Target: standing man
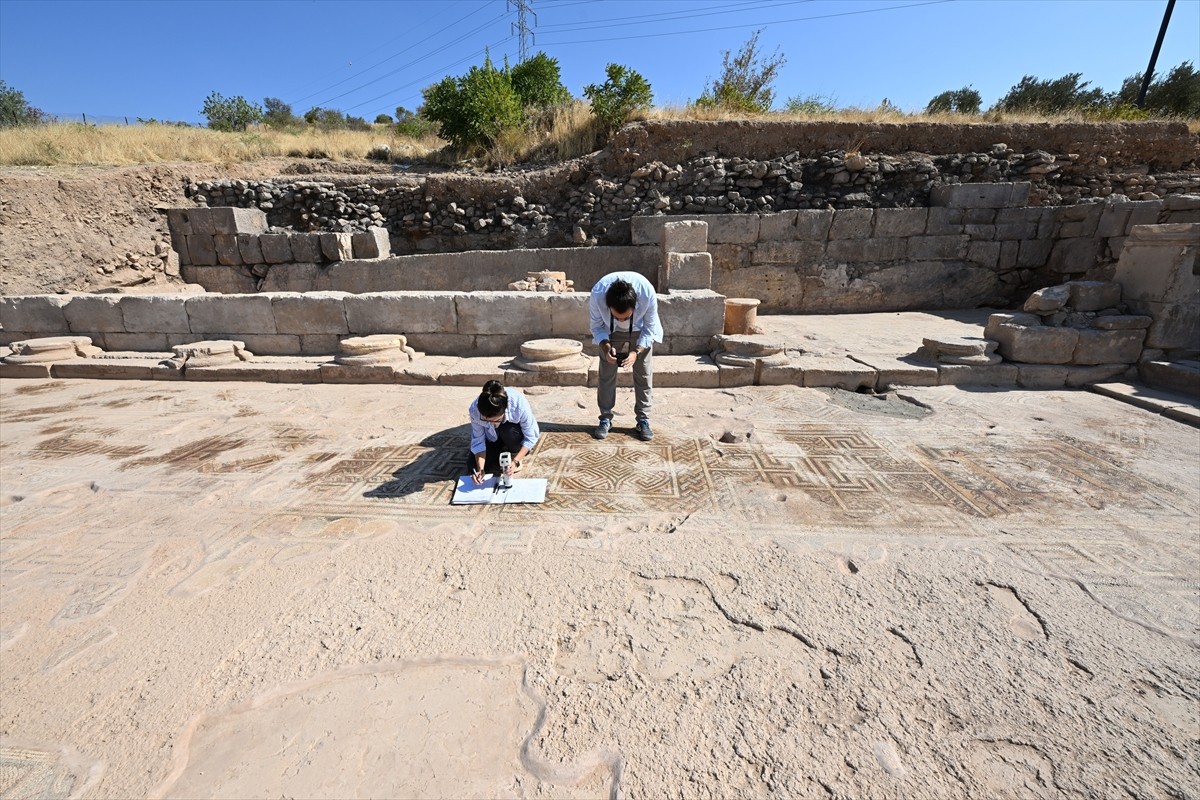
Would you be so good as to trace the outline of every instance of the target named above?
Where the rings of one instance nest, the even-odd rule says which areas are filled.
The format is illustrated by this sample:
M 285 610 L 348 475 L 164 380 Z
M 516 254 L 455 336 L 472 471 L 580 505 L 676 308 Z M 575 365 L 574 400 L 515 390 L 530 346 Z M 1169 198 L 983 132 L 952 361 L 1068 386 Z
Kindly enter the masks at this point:
M 632 367 L 635 396 L 636 433 L 641 440 L 648 441 L 654 437 L 649 420 L 652 403 L 653 366 L 652 361 L 653 342 L 663 342 L 663 331 L 658 317 L 657 300 L 653 285 L 639 273 L 626 271 L 607 274 L 592 287 L 589 302 L 590 327 L 594 342 L 599 346 L 600 363 L 597 396 L 600 418 L 593 437 L 605 439 L 611 430 L 615 403 L 618 368 Z

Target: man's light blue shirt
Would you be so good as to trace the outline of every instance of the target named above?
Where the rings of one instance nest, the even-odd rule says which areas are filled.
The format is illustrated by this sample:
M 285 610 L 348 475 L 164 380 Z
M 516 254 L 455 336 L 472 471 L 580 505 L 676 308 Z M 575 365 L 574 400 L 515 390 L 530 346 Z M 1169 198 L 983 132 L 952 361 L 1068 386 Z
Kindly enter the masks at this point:
M 506 388 L 508 403 L 503 422 L 512 422 L 520 426 L 523 434 L 523 446 L 528 449 L 532 449 L 540 436 L 540 430 L 528 401 L 520 391 L 512 388 Z M 478 397 L 470 404 L 469 415 L 471 427 L 471 436 L 470 451 L 474 454 L 483 453 L 486 448 L 485 442 L 493 442 L 497 440 L 496 426 L 483 419 L 478 409 Z
M 589 312 L 590 328 L 595 345 L 610 338 L 613 320 L 605 296 L 609 287 L 619 279 L 632 285 L 636 293 L 636 302 L 633 316 L 630 321 L 634 330 L 638 331 L 637 347 L 650 348 L 653 342 L 663 342 L 663 331 L 658 316 L 657 299 L 653 285 L 639 273 L 626 271 L 611 273 L 603 277 L 592 288 L 589 301 Z

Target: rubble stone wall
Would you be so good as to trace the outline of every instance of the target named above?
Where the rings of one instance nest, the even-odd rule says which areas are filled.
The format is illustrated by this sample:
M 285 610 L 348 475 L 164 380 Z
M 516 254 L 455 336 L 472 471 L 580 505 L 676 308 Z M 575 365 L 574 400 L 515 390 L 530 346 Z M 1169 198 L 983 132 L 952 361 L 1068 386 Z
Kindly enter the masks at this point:
M 583 340 L 588 354 L 595 354 L 589 330 L 586 293 L 472 292 L 429 291 L 364 293 L 326 292 L 299 293 L 132 295 L 104 294 L 8 296 L 0 298 L 0 344 L 54 336 L 89 336 L 95 345 L 109 351 L 166 352 L 175 345 L 225 338 L 240 341 L 255 355 L 321 355 L 337 353 L 339 341 L 345 337 L 395 333 L 405 335 L 413 348 L 430 354 L 466 356 L 518 355 L 522 343 L 531 339 L 551 337 Z M 658 296 L 666 340 L 660 348 L 663 355 L 707 354 L 711 337 L 724 331 L 724 297 L 706 289 Z

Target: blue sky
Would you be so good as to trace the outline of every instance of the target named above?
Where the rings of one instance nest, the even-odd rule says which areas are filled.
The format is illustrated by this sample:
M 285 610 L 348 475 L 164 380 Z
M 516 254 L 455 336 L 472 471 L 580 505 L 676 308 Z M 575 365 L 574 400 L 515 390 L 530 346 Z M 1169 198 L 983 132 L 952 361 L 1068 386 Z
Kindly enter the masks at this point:
M 481 0 L 0 0 L 0 77 L 46 113 L 104 121 L 143 118 L 200 122 L 204 100 L 212 91 L 261 103 L 265 96 L 280 98 L 300 114 L 313 105 L 368 118 L 421 104 L 421 88 L 482 62 L 485 47 L 497 62 L 519 56 L 516 0 Z M 988 107 L 1027 73 L 1047 80 L 1077 71 L 1094 86 L 1116 90 L 1124 78 L 1146 68 L 1167 0 L 527 0 L 532 52 L 543 51 L 559 61 L 565 86 L 578 97 L 587 83 L 602 83 L 606 63 L 617 62 L 639 71 L 652 85 L 656 105 L 682 105 L 696 98 L 720 71 L 723 50 L 736 50 L 760 27 L 760 45 L 768 55 L 777 49 L 787 59 L 776 84 L 777 107 L 790 97 L 826 96 L 841 106 L 875 107 L 885 98 L 905 110 L 920 110 L 938 92 L 972 85 Z M 1158 62 L 1160 73 L 1186 60 L 1200 66 L 1200 0 L 1178 0 Z

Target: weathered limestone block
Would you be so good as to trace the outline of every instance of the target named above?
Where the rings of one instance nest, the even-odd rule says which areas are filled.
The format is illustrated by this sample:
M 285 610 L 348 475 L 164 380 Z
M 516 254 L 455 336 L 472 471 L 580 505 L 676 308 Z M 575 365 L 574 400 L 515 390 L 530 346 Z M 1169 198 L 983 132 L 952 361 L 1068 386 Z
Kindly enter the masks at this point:
M 866 262 L 888 262 L 906 259 L 908 240 L 900 238 L 877 238 L 859 239 L 833 240 L 826 245 L 825 258 L 830 261 L 851 263 Z
M 212 234 L 202 233 L 195 233 L 186 237 L 187 247 L 190 263 L 198 265 L 216 265 L 218 262 L 215 242 Z
M 6 331 L 24 331 L 40 335 L 67 334 L 71 332 L 64 310 L 69 301 L 69 297 L 56 295 L 18 295 L 0 298 L 0 328 Z
M 677 253 L 698 254 L 707 252 L 708 228 L 708 223 L 700 220 L 682 220 L 684 221 L 668 222 L 662 226 L 661 239 L 661 246 L 664 257 L 671 253 Z
M 1041 239 L 1028 239 L 1020 242 L 1016 266 L 1024 268 L 1041 268 L 1046 264 L 1049 258 L 1054 244 L 1053 240 Z
M 924 235 L 931 236 L 955 236 L 963 233 L 964 210 L 959 208 L 937 207 L 932 207 L 928 210 L 928 219 Z
M 353 259 L 352 234 L 345 232 L 323 232 L 318 235 L 322 254 L 327 261 L 338 262 Z
M 1101 330 L 1143 330 L 1149 327 L 1153 321 L 1152 317 L 1141 315 L 1109 315 L 1095 318 L 1092 322 L 1092 327 Z
M 120 295 L 112 294 L 85 294 L 71 296 L 62 310 L 72 333 L 92 333 L 125 332 L 124 321 L 119 304 Z
M 759 240 L 759 216 L 755 214 L 725 214 L 723 215 L 706 215 L 698 218 L 708 224 L 708 243 L 752 244 Z
M 1022 388 L 1033 389 L 1062 389 L 1065 385 L 1071 367 L 1058 365 L 1018 364 L 1017 385 Z
M 344 338 L 340 343 L 340 352 L 335 358 L 335 362 L 340 365 L 360 366 L 411 361 L 425 354 L 416 351 L 408 345 L 406 336 L 397 334 L 379 334 L 360 337 Z
M 1071 289 L 1065 285 L 1057 285 L 1040 289 L 1032 293 L 1023 306 L 1024 311 L 1042 314 L 1055 312 L 1067 305 L 1071 297 Z
M 798 210 L 796 214 L 795 230 L 794 239 L 801 241 L 812 241 L 823 242 L 827 240 L 834 216 L 834 210 Z
M 1099 254 L 1100 241 L 1093 237 L 1061 239 L 1053 242 L 1046 264 L 1047 268 L 1054 272 L 1074 274 L 1085 273 L 1096 265 Z
M 286 234 L 280 233 L 276 234 L 263 234 L 258 237 L 264 262 L 268 264 L 276 264 L 294 261 L 290 245 L 290 237 Z
M 953 385 L 1012 386 L 1016 385 L 1018 374 L 1018 364 L 1001 364 L 989 366 L 955 365 L 946 364 L 938 366 L 939 374 L 939 385 Z
M 191 234 L 201 234 L 212 235 L 217 232 L 212 220 L 211 209 L 207 207 L 196 207 L 189 210 L 188 219 L 191 229 Z
M 208 209 L 213 233 L 230 235 L 243 234 L 259 234 L 265 232 L 268 226 L 266 213 L 256 208 L 217 207 Z
M 193 232 L 190 217 L 193 209 L 187 208 L 167 209 L 167 218 L 168 230 L 172 241 L 172 245 L 176 252 L 180 252 L 181 248 L 186 248 L 185 237 Z
M 177 345 L 172 348 L 174 354 L 170 360 L 176 362 L 178 368 L 215 366 L 250 360 L 252 355 L 241 341 L 229 340 L 206 340 L 192 343 Z
M 304 263 L 318 263 L 322 260 L 320 233 L 293 233 L 288 235 L 293 261 Z
M 266 263 L 262 250 L 260 236 L 253 234 L 238 234 L 237 238 L 239 253 L 244 264 L 254 265 Z
M 30 339 L 11 343 L 9 347 L 11 353 L 3 358 L 6 364 L 30 364 L 47 363 L 78 358 L 87 358 L 100 354 L 102 349 L 93 346 L 89 337 L 83 336 L 61 336 Z
M 1104 208 L 1103 204 L 1092 203 L 1064 207 L 1062 218 L 1063 222 L 1058 235 L 1063 238 L 1088 237 L 1094 237 L 1098 229 L 1098 225 Z
M 386 229 L 379 227 L 371 227 L 366 231 L 353 232 L 352 237 L 352 245 L 353 257 L 357 259 L 375 259 L 386 258 L 391 255 L 390 240 Z
M 266 295 L 270 298 L 276 333 L 303 335 L 332 334 L 350 334 L 345 307 L 346 293 L 328 292 L 324 293 L 281 293 Z
M 710 290 L 695 290 L 674 292 L 668 295 L 658 295 L 659 317 L 664 331 L 664 335 L 668 340 L 674 337 L 706 337 L 722 333 L 724 329 L 725 307 L 725 297 Z M 682 354 L 673 349 L 674 354 Z
M 1119 283 L 1103 281 L 1071 281 L 1064 285 L 1069 289 L 1070 296 L 1067 305 L 1079 312 L 1098 311 L 1116 306 L 1121 300 L 1121 287 Z
M 1081 365 L 1116 364 L 1132 364 L 1137 362 L 1142 350 L 1145 334 L 1145 330 L 1078 330 L 1078 341 L 1070 363 Z
M 962 364 L 969 365 L 993 365 L 1001 362 L 1001 357 L 995 353 L 999 343 L 990 339 L 973 337 L 943 336 L 941 337 L 925 337 L 921 346 L 916 353 L 916 357 L 930 363 Z
M 1033 184 L 1027 182 L 1013 183 L 975 183 L 951 185 L 946 183 L 934 186 L 930 193 L 930 205 L 935 206 L 970 209 L 981 208 L 999 209 L 1007 207 L 1027 205 Z
M 1009 361 L 1038 364 L 1065 364 L 1071 362 L 1079 337 L 1079 330 L 1071 328 L 1044 326 L 1031 314 L 992 314 L 985 329 L 985 336 L 998 342 L 998 351 L 1003 358 Z
M 66 379 L 78 378 L 87 379 L 152 380 L 152 371 L 158 360 L 152 358 L 138 359 L 114 359 L 90 358 L 55 362 L 51 366 L 51 377 Z
M 964 235 L 955 235 L 936 236 L 930 235 L 913 237 L 908 240 L 908 258 L 915 261 L 961 260 L 965 258 L 970 241 L 969 236 Z
M 588 309 L 589 293 L 554 294 L 550 296 L 551 328 L 546 332 L 557 337 L 586 337 L 590 341 Z
M 769 241 L 789 241 L 795 239 L 796 229 L 797 211 L 792 210 L 775 213 L 761 214 L 759 224 L 759 244 Z
M 106 349 L 110 352 L 131 351 L 153 353 L 159 353 L 169 351 L 171 343 L 169 334 L 163 333 L 106 333 L 104 337 Z M 185 334 L 174 334 L 174 336 L 188 336 Z
M 873 230 L 874 210 L 867 208 L 859 209 L 847 209 L 835 210 L 828 234 L 828 238 L 831 242 L 842 239 L 864 239 L 871 236 Z
M 1200 223 L 1180 223 L 1167 225 L 1134 225 L 1123 248 L 1115 271 L 1114 280 L 1123 286 L 1123 299 L 1132 312 L 1151 316 L 1154 320 L 1147 332 L 1145 346 L 1162 349 L 1195 349 L 1200 338 L 1200 270 L 1197 259 L 1200 254 Z
M 477 292 L 455 295 L 454 302 L 457 313 L 457 333 L 482 335 L 515 334 L 525 337 L 543 334 L 552 328 L 550 299 L 551 294 L 535 292 Z
M 458 318 L 455 300 L 459 295 L 453 292 L 382 292 L 382 293 L 348 294 L 343 298 L 349 332 L 361 335 L 380 333 L 403 333 L 407 335 L 429 333 L 452 334 L 458 333 Z M 549 296 L 541 295 L 543 301 Z
M 539 339 L 526 342 L 521 345 L 519 356 L 513 360 L 513 365 L 516 369 L 534 372 L 557 372 L 582 371 L 586 384 L 586 373 L 590 359 L 583 354 L 583 346 L 580 341 L 569 339 Z
M 204 367 L 197 367 L 189 365 L 183 373 L 183 377 L 188 380 L 213 381 L 249 381 L 263 383 L 322 383 L 321 364 L 302 362 L 256 362 L 236 362 Z
M 186 295 L 126 295 L 121 297 L 121 314 L 125 319 L 125 330 L 131 333 L 190 333 L 192 330 L 187 321 Z
M 925 208 L 875 208 L 874 237 L 900 237 L 905 238 L 924 234 L 928 223 L 929 209 Z
M 240 252 L 237 235 L 231 234 L 217 234 L 212 236 L 218 264 L 229 266 L 237 266 L 243 263 Z
M 796 362 L 803 370 L 804 387 L 834 387 L 852 391 L 875 387 L 878 376 L 877 370 L 847 358 L 805 356 Z
M 667 252 L 664 258 L 664 272 L 661 289 L 667 291 L 710 289 L 712 280 L 712 256 L 706 252 Z
M 184 303 L 191 332 L 199 334 L 277 334 L 270 295 L 225 295 L 207 294 L 189 297 Z

